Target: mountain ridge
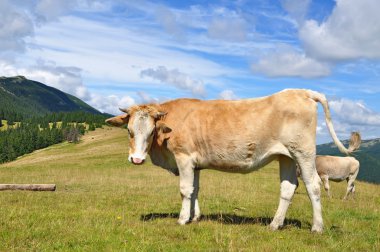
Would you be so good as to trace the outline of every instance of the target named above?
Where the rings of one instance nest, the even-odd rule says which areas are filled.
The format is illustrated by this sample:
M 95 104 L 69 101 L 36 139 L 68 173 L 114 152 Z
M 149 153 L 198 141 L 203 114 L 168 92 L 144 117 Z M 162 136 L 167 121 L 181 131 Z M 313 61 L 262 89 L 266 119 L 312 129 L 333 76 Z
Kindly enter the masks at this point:
M 76 97 L 53 87 L 43 84 L 43 83 L 27 79 L 23 76 L 16 76 L 14 77 L 0 77 L 0 116 L 5 118 L 14 116 L 23 118 L 32 116 L 33 115 L 41 115 L 53 112 L 65 112 L 82 111 L 95 114 L 102 114 L 102 113 Z

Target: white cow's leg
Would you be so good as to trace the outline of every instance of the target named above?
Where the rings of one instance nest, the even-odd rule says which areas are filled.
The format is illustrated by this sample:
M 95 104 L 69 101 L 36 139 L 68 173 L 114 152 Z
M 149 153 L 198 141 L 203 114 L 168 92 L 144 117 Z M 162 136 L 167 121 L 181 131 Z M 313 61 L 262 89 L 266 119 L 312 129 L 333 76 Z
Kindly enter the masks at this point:
M 320 191 L 320 186 L 321 180 L 316 170 L 315 165 L 315 155 L 311 155 L 306 158 L 302 156 L 298 158 L 298 162 L 301 168 L 303 181 L 304 181 L 308 194 L 309 198 L 310 198 L 313 210 L 313 223 L 311 231 L 321 233 L 323 230 L 323 222 L 321 210 Z
M 296 173 L 296 169 L 295 162 L 291 159 L 284 156 L 280 158 L 280 171 L 281 189 L 281 193 L 280 197 L 279 206 L 276 213 L 274 218 L 270 225 L 271 230 L 276 230 L 283 225 L 286 213 L 293 196 L 298 183 Z
M 351 193 L 354 200 L 355 198 L 355 184 L 353 184 L 353 189 L 352 187 Z
M 358 174 L 358 169 L 354 174 L 350 175 L 348 179 L 347 190 L 345 195 L 343 199 L 346 200 L 351 192 L 353 196 L 354 195 L 355 187 L 354 182 Z
M 326 175 L 324 175 L 320 177 L 323 183 L 324 187 L 324 189 L 325 189 L 327 193 L 329 198 L 331 198 L 330 188 L 329 183 L 328 176 Z
M 194 189 L 193 184 L 194 186 L 194 171 L 192 162 L 189 158 L 183 157 L 185 158 L 178 158 L 176 159 L 179 170 L 180 178 L 180 191 L 182 199 L 182 206 L 178 222 L 181 226 L 189 222 L 191 217 L 191 202 L 192 196 Z
M 191 216 L 193 216 L 192 221 L 198 221 L 201 216 L 200 208 L 199 205 L 198 201 L 199 183 L 199 178 L 200 172 L 199 170 L 195 170 L 194 173 L 194 191 L 192 195 L 191 210 L 192 211 Z

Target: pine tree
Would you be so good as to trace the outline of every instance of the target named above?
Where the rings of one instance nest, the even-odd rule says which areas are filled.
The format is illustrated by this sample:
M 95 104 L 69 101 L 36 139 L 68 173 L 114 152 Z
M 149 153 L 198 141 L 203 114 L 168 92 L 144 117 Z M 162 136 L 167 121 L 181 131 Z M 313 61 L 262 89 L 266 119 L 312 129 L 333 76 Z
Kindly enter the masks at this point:
M 91 123 L 89 126 L 89 130 L 88 128 L 89 131 L 94 131 L 96 128 L 94 124 L 95 123 Z
M 14 125 L 14 121 L 12 119 L 8 119 L 7 122 L 8 126 L 13 126 Z
M 79 124 L 78 127 L 79 133 L 80 135 L 84 135 L 85 133 L 85 126 L 83 124 Z

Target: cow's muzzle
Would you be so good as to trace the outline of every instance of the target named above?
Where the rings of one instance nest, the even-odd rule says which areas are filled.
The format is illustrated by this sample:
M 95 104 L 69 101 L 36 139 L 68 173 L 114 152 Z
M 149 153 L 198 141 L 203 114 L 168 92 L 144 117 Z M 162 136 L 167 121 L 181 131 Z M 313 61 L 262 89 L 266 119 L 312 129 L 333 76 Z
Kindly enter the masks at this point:
M 132 158 L 131 161 L 132 163 L 136 165 L 140 165 L 144 163 L 145 159 L 136 158 Z

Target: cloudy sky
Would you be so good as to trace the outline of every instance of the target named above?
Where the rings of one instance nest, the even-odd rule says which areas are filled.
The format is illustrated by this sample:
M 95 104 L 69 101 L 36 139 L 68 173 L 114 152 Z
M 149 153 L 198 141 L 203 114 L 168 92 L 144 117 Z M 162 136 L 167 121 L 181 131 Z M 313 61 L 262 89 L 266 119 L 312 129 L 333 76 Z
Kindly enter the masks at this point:
M 0 76 L 23 75 L 77 96 L 101 111 L 115 114 L 119 113 L 117 108 L 145 102 L 158 102 L 181 97 L 192 97 L 204 99 L 238 99 L 268 95 L 286 88 L 307 88 L 322 92 L 328 97 L 333 114 L 333 121 L 340 139 L 347 138 L 351 131 L 359 130 L 365 139 L 380 137 L 380 14 L 380 0 L 343 0 L 331 1 L 293 0 L 183 1 L 61 0 L 0 0 Z M 320 113 L 318 143 L 331 141 Z

